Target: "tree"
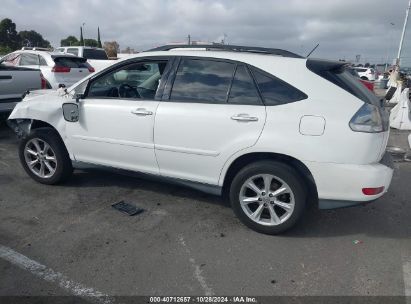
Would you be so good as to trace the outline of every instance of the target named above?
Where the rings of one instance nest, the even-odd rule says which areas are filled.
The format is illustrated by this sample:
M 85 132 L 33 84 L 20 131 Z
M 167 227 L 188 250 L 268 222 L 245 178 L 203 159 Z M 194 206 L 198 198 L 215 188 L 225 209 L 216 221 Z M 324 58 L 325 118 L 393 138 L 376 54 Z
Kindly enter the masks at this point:
M 16 30 L 16 24 L 12 22 L 12 20 L 8 18 L 4 18 L 0 23 L 0 46 L 4 49 L 17 50 L 20 46 L 20 40 Z
M 98 29 L 98 39 L 97 40 L 99 49 L 100 48 L 102 48 L 102 45 L 101 40 L 99 26 Z
M 117 55 L 119 51 L 120 47 L 118 43 L 116 41 L 112 41 L 110 42 L 104 42 L 104 46 L 103 47 L 105 50 L 109 58 L 110 57 L 117 57 Z
M 18 34 L 20 42 L 21 40 L 22 45 L 34 47 L 38 47 L 51 48 L 50 42 L 44 39 L 42 35 L 33 30 L 29 31 L 20 31 Z
M 60 46 L 79 46 L 80 44 L 78 39 L 74 36 L 71 36 L 71 35 L 66 38 L 61 40 L 60 44 L 62 45 Z
M 79 43 L 82 47 L 84 45 L 83 32 L 82 27 L 80 27 L 80 39 Z
M 94 47 L 98 47 L 98 41 L 94 39 L 86 39 L 88 38 L 84 39 L 84 45 L 87 46 Z

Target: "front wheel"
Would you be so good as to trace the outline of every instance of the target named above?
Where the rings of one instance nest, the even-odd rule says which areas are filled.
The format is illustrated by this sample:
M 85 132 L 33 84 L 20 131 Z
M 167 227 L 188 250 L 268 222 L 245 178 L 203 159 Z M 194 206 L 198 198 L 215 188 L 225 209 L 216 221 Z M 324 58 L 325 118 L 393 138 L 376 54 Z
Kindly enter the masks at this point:
M 269 234 L 277 234 L 283 232 L 295 225 L 302 215 L 305 208 L 307 196 L 302 179 L 298 173 L 291 167 L 279 162 L 273 161 L 260 161 L 251 164 L 243 168 L 234 178 L 231 184 L 230 191 L 230 199 L 233 210 L 242 222 L 247 226 L 258 232 Z
M 34 130 L 25 138 L 20 142 L 19 149 L 19 157 L 22 165 L 28 175 L 38 182 L 45 184 L 56 184 L 65 180 L 70 176 L 73 170 L 70 158 L 64 144 L 57 133 L 52 128 L 41 128 Z

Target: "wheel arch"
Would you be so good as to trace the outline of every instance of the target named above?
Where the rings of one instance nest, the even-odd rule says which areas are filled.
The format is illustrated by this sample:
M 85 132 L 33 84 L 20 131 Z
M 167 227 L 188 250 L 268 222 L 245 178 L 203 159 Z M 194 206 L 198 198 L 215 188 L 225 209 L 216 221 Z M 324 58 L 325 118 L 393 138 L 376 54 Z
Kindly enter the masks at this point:
M 245 166 L 254 162 L 258 161 L 269 160 L 278 161 L 286 164 L 290 166 L 295 169 L 302 179 L 306 188 L 309 200 L 309 205 L 318 204 L 318 195 L 317 188 L 314 177 L 311 172 L 305 164 L 299 160 L 295 158 L 288 155 L 278 153 L 264 152 L 251 152 L 242 155 L 233 160 L 226 170 L 221 175 L 221 179 L 223 179 L 222 190 L 224 195 L 226 195 L 233 179 L 236 174 Z

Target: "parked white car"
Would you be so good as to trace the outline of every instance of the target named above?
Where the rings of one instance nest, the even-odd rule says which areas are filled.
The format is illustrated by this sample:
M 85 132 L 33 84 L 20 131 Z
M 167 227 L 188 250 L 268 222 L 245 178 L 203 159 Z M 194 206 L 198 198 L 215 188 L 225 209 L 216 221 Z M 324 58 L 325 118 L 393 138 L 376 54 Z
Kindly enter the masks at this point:
M 52 89 L 57 89 L 62 85 L 68 87 L 72 85 L 95 71 L 93 67 L 88 62 L 87 64 L 86 59 L 69 54 L 63 54 L 57 51 L 56 53 L 42 50 L 29 50 L 25 48 L 22 50 L 16 51 L 5 56 L 1 59 L 1 63 L 10 66 L 15 66 L 36 69 L 40 69 L 42 74 L 47 81 L 47 88 Z
M 100 72 L 92 75 L 68 89 L 68 93 L 62 96 L 57 92 L 39 96 L 29 96 L 17 106 L 9 118 L 9 124 L 17 131 L 24 134 L 19 149 L 20 160 L 28 175 L 40 183 L 55 184 L 67 179 L 79 162 L 145 173 L 174 180 L 210 193 L 227 195 L 235 212 L 242 222 L 256 231 L 271 234 L 279 233 L 291 227 L 301 218 L 307 205 L 319 203 L 320 208 L 335 208 L 356 205 L 377 199 L 388 190 L 393 172 L 385 153 L 389 132 L 387 116 L 376 97 L 346 71 L 343 63 L 303 58 L 283 50 L 233 46 L 202 46 L 200 50 L 192 46 L 169 46 L 141 53 L 130 59 L 123 60 Z
M 373 68 L 353 67 L 353 69 L 355 69 L 359 75 L 361 79 L 371 81 L 375 81 L 376 79 L 376 73 L 374 69 Z
M 68 47 L 60 47 L 56 49 L 56 51 L 81 57 L 86 58 L 88 63 L 97 71 L 99 71 L 115 63 L 115 60 L 109 59 L 104 49 L 100 48 L 83 46 L 70 46 Z

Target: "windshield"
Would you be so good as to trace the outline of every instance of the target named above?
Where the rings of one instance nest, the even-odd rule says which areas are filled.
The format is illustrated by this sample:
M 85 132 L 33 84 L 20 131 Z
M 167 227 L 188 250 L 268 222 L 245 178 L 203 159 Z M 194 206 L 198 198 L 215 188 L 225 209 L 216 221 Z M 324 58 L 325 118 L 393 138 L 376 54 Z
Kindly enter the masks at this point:
M 83 52 L 83 57 L 87 59 L 103 60 L 107 60 L 108 58 L 104 50 L 96 49 L 84 49 Z

